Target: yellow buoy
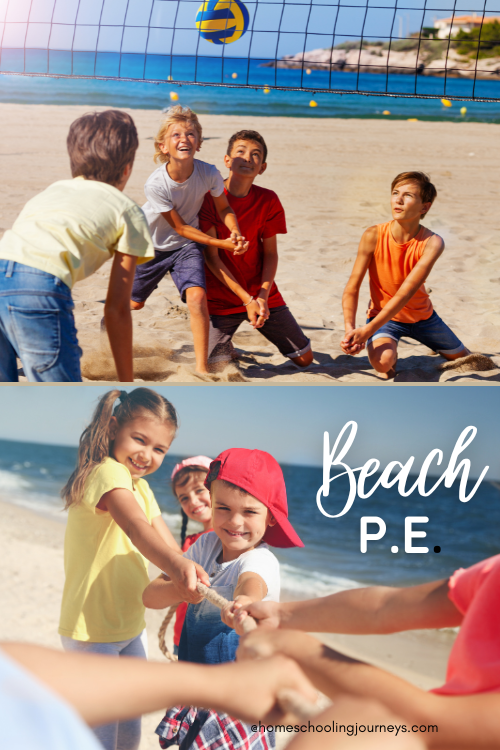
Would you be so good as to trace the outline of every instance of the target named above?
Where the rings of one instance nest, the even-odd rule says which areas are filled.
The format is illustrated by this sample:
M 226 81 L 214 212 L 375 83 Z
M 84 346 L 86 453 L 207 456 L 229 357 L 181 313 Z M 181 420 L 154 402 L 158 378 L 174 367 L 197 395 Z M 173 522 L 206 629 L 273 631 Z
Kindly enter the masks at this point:
M 309 69 L 306 69 L 306 74 L 309 75 L 311 74 L 311 69 L 307 68 Z
M 452 107 L 452 102 L 447 99 L 441 99 L 441 103 L 446 107 Z
M 175 91 L 171 91 L 170 93 L 170 97 L 171 101 L 177 101 L 179 100 L 179 96 Z
M 460 113 L 464 116 L 467 112 L 467 108 L 464 106 L 460 109 Z
M 317 107 L 318 105 L 316 101 L 312 100 L 311 100 L 309 104 L 310 107 Z
M 385 115 L 389 115 L 392 113 L 388 110 L 384 110 L 382 114 Z
M 417 122 L 418 120 L 418 118 L 408 118 L 407 122 Z
M 235 79 L 238 77 L 237 73 L 235 72 L 232 73 L 232 78 Z
M 264 94 L 269 94 L 270 92 L 270 88 L 266 87 L 265 86 L 263 90 Z
M 170 74 L 167 78 L 168 82 L 169 81 L 173 80 L 172 76 Z

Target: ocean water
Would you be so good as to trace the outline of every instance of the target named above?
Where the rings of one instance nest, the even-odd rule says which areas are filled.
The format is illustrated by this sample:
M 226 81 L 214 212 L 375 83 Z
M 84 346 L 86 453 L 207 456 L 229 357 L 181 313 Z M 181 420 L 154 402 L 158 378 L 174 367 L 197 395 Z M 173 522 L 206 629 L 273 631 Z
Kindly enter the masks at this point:
M 350 511 L 338 520 L 322 516 L 316 506 L 316 493 L 322 481 L 322 468 L 291 465 L 282 465 L 288 493 L 290 519 L 306 546 L 302 549 L 275 550 L 281 564 L 283 592 L 289 597 L 305 598 L 324 595 L 355 586 L 367 584 L 408 585 L 445 577 L 459 567 L 465 567 L 499 552 L 498 530 L 500 526 L 500 484 L 483 481 L 474 497 L 466 504 L 458 500 L 458 485 L 448 489 L 441 486 L 426 499 L 414 494 L 402 499 L 396 489 L 378 490 L 367 500 L 356 500 Z M 0 499 L 64 521 L 60 491 L 75 466 L 77 448 L 0 440 Z M 180 530 L 180 516 L 177 502 L 170 492 L 169 476 L 179 456 L 167 455 L 159 471 L 147 478 L 161 507 L 166 522 L 176 535 Z M 404 520 L 407 515 L 429 517 L 429 524 L 416 527 L 428 531 L 427 539 L 415 540 L 414 544 L 428 546 L 431 551 L 426 554 L 390 553 L 392 544 L 404 550 Z M 382 540 L 370 543 L 366 554 L 360 553 L 359 530 L 361 516 L 379 516 L 386 522 L 387 532 Z M 347 497 L 347 485 L 342 478 L 335 482 L 336 490 L 324 504 L 331 513 L 339 512 Z M 437 544 L 442 548 L 439 554 L 432 551 Z
M 260 60 L 201 58 L 197 64 L 194 57 L 148 56 L 148 62 L 140 55 L 121 55 L 109 53 L 102 53 L 96 62 L 92 53 L 74 53 L 72 62 L 71 53 L 52 53 L 49 61 L 46 52 L 40 51 L 30 66 L 19 50 L 11 50 L 12 60 L 8 61 L 4 50 L 0 72 L 0 102 L 101 106 L 160 109 L 170 105 L 170 92 L 178 93 L 180 103 L 189 106 L 200 114 L 226 114 L 305 117 L 384 118 L 383 112 L 389 109 L 391 118 L 403 119 L 414 118 L 425 120 L 500 122 L 500 102 L 469 102 L 453 101 L 452 107 L 443 107 L 440 97 L 475 97 L 500 99 L 500 81 L 473 81 L 461 79 L 405 75 L 362 74 L 313 70 L 309 76 L 302 71 L 263 67 Z M 158 83 L 147 83 L 140 80 L 111 80 L 29 77 L 9 75 L 1 70 L 22 71 L 26 64 L 28 69 L 53 76 L 70 74 L 131 77 L 158 79 Z M 167 81 L 169 74 L 176 80 L 226 84 L 232 87 L 173 84 Z M 272 86 L 305 87 L 305 91 L 279 91 Z M 376 96 L 357 95 L 353 90 L 379 92 Z M 325 89 L 337 89 L 346 92 L 341 94 L 321 93 Z M 413 94 L 433 96 L 438 99 L 416 99 Z M 398 98 L 382 95 L 385 91 L 402 96 Z M 463 116 L 459 110 L 465 104 L 468 112 Z M 237 88 L 238 84 L 248 84 L 251 88 Z M 317 108 L 310 107 L 310 100 L 317 102 Z M 272 87 L 268 94 L 263 92 L 266 86 Z

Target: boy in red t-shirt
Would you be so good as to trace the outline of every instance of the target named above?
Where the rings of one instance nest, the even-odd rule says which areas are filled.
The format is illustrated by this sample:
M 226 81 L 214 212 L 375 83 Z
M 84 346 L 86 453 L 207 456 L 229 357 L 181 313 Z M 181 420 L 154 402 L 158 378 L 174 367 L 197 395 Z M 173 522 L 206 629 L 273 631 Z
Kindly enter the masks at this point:
M 221 249 L 207 247 L 205 251 L 207 296 L 210 319 L 209 344 L 209 364 L 231 359 L 233 350 L 231 339 L 241 323 L 246 319 L 298 367 L 307 367 L 314 360 L 310 341 L 305 335 L 286 305 L 274 281 L 278 263 L 277 234 L 285 234 L 287 230 L 284 211 L 277 195 L 272 191 L 253 184 L 256 177 L 266 170 L 267 147 L 261 135 L 257 131 L 243 130 L 236 133 L 230 138 L 224 161 L 229 170 L 229 175 L 225 182 L 225 193 L 243 234 L 249 243 L 249 249 L 244 255 L 236 256 Z M 210 236 L 225 240 L 228 236 L 225 225 L 220 221 L 211 196 L 207 193 L 199 215 L 200 229 Z

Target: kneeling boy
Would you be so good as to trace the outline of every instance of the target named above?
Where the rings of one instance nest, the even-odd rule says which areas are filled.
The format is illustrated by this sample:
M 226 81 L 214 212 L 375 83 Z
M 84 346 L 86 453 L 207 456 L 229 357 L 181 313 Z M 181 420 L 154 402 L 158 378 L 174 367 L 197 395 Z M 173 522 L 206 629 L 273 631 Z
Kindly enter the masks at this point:
M 470 353 L 458 338 L 436 313 L 424 286 L 424 282 L 444 249 L 443 239 L 420 224 L 420 220 L 428 213 L 437 195 L 436 189 L 423 172 L 403 172 L 394 179 L 391 188 L 392 221 L 371 227 L 363 233 L 351 276 L 345 288 L 342 301 L 345 324 L 345 335 L 340 345 L 345 353 L 355 355 L 367 345 L 370 363 L 385 379 L 395 376 L 398 341 L 403 337 L 413 338 L 451 361 Z M 360 286 L 368 269 L 371 297 L 365 325 L 357 328 L 355 322 Z
M 256 177 L 266 170 L 267 147 L 262 136 L 255 131 L 245 130 L 235 133 L 230 139 L 224 161 L 230 175 L 225 182 L 225 192 L 230 206 L 236 215 L 241 231 L 250 245 L 245 255 L 236 256 L 222 248 L 207 247 L 205 251 L 207 296 L 210 319 L 209 344 L 209 364 L 231 359 L 232 347 L 231 340 L 241 323 L 246 319 L 298 367 L 307 367 L 313 360 L 310 341 L 303 332 L 285 303 L 274 281 L 278 263 L 277 235 L 286 233 L 285 215 L 281 203 L 274 192 L 253 184 Z M 229 236 L 228 231 L 218 214 L 212 197 L 207 194 L 199 216 L 200 228 L 208 235 L 224 240 Z

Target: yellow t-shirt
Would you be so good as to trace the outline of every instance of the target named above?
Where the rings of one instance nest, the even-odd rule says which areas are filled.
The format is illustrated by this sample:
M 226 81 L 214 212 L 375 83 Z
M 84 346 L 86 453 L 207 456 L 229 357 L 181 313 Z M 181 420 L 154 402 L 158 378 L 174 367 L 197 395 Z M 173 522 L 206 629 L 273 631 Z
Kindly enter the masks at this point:
M 102 496 L 113 489 L 124 488 L 131 491 L 150 522 L 162 513 L 145 479 L 133 481 L 129 471 L 125 466 L 111 458 L 107 458 L 94 469 L 86 481 L 83 499 L 78 505 L 70 507 L 65 537 L 64 558 L 66 578 L 62 601 L 59 633 L 77 640 L 93 642 L 109 642 L 126 640 L 137 636 L 145 627 L 142 593 L 149 582 L 147 560 L 137 549 L 107 511 L 102 511 L 96 507 Z
M 79 177 L 74 179 L 58 181 L 26 203 L 11 229 L 6 231 L 0 242 L 0 258 L 15 261 L 46 272 L 58 277 L 69 287 L 91 275 L 117 251 L 138 257 L 138 264 L 154 258 L 154 249 L 145 215 L 139 206 L 115 187 L 105 183 Z

